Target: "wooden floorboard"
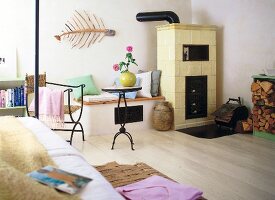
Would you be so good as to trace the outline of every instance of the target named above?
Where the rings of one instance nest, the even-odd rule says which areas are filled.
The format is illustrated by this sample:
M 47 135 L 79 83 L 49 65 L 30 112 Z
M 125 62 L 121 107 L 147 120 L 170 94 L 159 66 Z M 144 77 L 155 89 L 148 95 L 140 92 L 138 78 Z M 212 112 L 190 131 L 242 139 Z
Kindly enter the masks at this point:
M 134 130 L 132 134 L 135 144 L 135 151 L 131 150 L 128 138 L 122 135 L 118 137 L 115 146 L 115 150 L 110 150 L 111 146 L 113 135 L 92 136 L 86 137 L 87 140 L 83 143 L 80 135 L 75 137 L 73 142 L 73 146 L 83 153 L 88 162 L 93 165 L 100 165 L 108 162 L 115 161 L 122 164 L 133 164 L 137 162 L 143 162 L 181 183 L 191 185 L 200 189 L 204 192 L 204 196 L 210 200 L 215 199 L 219 200 L 223 199 L 264 200 L 271 200 L 275 199 L 275 142 L 270 141 L 249 135 L 236 134 L 213 139 L 208 139 L 198 138 L 182 133 L 174 131 L 162 132 L 151 130 L 145 131 Z M 68 135 L 60 134 L 64 137 L 68 137 Z

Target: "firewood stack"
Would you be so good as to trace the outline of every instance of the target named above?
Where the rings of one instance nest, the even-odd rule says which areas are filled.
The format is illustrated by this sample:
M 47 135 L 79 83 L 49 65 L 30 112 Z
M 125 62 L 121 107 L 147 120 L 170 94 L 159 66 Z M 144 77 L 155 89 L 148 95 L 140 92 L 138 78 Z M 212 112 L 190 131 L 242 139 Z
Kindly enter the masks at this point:
M 274 126 L 275 120 L 275 85 L 273 82 L 269 81 L 262 81 L 256 80 L 256 82 L 253 82 L 251 86 L 252 96 L 252 101 L 254 105 L 253 110 L 252 108 L 253 120 L 253 126 L 254 130 L 258 131 L 262 131 L 270 133 L 275 134 L 275 124 Z
M 275 87 L 274 83 L 267 81 L 261 81 L 257 80 L 257 81 L 252 83 L 251 87 L 252 95 L 252 101 L 254 105 L 260 105 L 275 106 Z
M 270 108 L 263 106 L 254 106 L 253 111 L 252 109 L 253 115 L 253 122 L 254 130 L 263 131 L 275 134 L 275 127 L 274 122 L 275 124 L 275 110 L 274 108 Z

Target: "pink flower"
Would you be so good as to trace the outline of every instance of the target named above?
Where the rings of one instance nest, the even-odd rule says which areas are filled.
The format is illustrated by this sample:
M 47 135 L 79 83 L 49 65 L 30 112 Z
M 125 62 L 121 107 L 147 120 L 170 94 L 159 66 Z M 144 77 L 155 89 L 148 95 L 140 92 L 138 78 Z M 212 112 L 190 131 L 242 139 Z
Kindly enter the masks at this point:
M 126 48 L 127 52 L 125 58 L 125 60 L 113 65 L 113 69 L 116 71 L 119 71 L 119 69 L 121 73 L 127 72 L 130 69 L 128 69 L 130 64 L 134 64 L 134 65 L 138 66 L 132 54 L 133 48 L 132 46 L 127 46 Z
M 132 52 L 133 51 L 133 47 L 131 46 L 127 46 L 126 49 L 128 52 Z
M 118 64 L 114 64 L 113 67 L 114 70 L 117 71 L 119 70 L 119 65 Z

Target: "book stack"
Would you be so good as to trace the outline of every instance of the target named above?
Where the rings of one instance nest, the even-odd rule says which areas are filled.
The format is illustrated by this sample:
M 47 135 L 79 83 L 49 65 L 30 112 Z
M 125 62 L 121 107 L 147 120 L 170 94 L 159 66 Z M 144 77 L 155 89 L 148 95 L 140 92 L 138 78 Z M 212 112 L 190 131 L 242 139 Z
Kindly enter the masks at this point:
M 4 90 L 0 90 L 0 108 L 7 108 L 12 107 L 25 106 L 26 104 L 26 100 L 25 89 L 23 85 L 19 86 L 21 87 L 17 87 Z

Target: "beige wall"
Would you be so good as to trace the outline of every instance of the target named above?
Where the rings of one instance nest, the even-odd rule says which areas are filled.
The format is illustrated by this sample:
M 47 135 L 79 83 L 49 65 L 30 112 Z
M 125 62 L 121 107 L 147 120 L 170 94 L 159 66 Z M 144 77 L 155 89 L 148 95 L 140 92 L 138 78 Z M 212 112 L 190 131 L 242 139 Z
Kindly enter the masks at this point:
M 185 23 L 191 23 L 191 0 L 161 0 L 95 0 L 91 1 L 87 0 L 40 0 L 40 72 L 46 71 L 50 81 L 56 81 L 63 82 L 66 78 L 89 73 L 94 75 L 96 82 L 99 87 L 110 85 L 118 73 L 112 70 L 113 64 L 124 59 L 125 53 L 125 47 L 130 44 L 134 46 L 134 50 L 133 54 L 137 61 L 140 67 L 130 67 L 134 72 L 138 69 L 145 69 L 149 66 L 156 68 L 157 53 L 156 48 L 157 39 L 155 26 L 168 23 L 169 22 L 157 22 L 141 23 L 136 21 L 135 17 L 138 12 L 147 11 L 152 11 L 171 10 L 178 14 L 181 21 Z M 34 70 L 34 0 L 21 0 L 5 1 L 1 0 L 0 25 L 1 29 L 0 36 L 0 45 L 8 46 L 13 43 L 17 49 L 18 74 L 21 76 L 27 72 L 33 74 Z M 59 43 L 53 36 L 60 33 L 64 27 L 64 23 L 72 16 L 74 10 L 82 10 L 84 9 L 102 18 L 107 28 L 114 29 L 117 33 L 115 37 L 105 37 L 102 42 L 94 45 L 87 49 L 71 49 L 68 43 L 63 42 Z
M 261 1 L 257 0 L 237 0 L 239 1 L 225 0 L 222 1 L 218 0 L 192 0 L 192 22 L 199 24 L 215 24 L 220 28 L 217 32 L 217 101 L 218 105 L 222 104 L 230 97 L 235 97 L 239 96 L 243 98 L 245 104 L 250 106 L 252 105 L 251 100 L 250 85 L 252 80 L 250 75 L 262 73 L 262 69 L 266 67 L 268 68 L 275 67 L 275 12 L 275 0 L 265 0 Z

